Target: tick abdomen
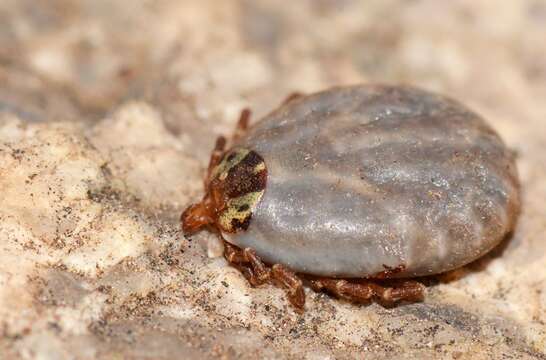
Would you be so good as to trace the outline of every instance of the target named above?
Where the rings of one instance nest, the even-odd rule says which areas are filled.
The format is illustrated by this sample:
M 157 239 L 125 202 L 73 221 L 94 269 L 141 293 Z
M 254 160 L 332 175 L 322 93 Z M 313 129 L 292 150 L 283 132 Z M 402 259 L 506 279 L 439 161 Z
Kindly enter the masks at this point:
M 409 87 L 357 86 L 333 89 L 297 100 L 283 106 L 257 123 L 236 145 L 256 151 L 264 159 L 268 172 L 265 194 L 253 212 L 248 230 L 232 234 L 225 234 L 226 240 L 241 247 L 252 247 L 266 262 L 284 264 L 297 272 L 336 277 L 365 277 L 384 270 L 384 266 L 405 266 L 404 277 L 439 273 L 459 267 L 481 256 L 498 244 L 512 228 L 519 208 L 517 174 L 512 153 L 507 149 L 498 136 L 480 117 L 453 100 Z

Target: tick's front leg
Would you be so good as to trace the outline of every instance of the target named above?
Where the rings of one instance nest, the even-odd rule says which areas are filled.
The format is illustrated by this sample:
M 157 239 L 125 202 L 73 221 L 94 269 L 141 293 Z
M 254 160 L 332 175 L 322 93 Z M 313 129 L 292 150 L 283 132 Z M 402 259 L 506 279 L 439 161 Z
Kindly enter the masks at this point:
M 235 142 L 243 136 L 247 132 L 250 120 L 251 114 L 251 110 L 247 108 L 246 108 L 241 111 L 241 112 L 237 125 L 232 137 L 232 141 Z
M 207 174 L 205 178 L 205 190 L 207 190 L 209 184 L 212 179 L 210 179 L 213 170 L 218 164 L 222 158 L 225 151 L 226 144 L 226 140 L 224 136 L 219 136 L 216 141 L 215 146 L 211 154 L 208 167 Z
M 293 92 L 287 96 L 281 104 L 282 105 L 288 104 L 294 100 L 301 98 L 306 95 L 300 92 Z

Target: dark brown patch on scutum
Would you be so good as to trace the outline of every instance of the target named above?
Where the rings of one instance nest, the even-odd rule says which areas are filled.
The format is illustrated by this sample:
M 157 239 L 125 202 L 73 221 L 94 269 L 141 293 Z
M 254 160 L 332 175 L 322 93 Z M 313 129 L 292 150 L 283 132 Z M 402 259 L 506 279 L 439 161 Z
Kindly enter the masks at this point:
M 229 170 L 229 173 L 225 181 L 224 188 L 228 197 L 232 199 L 250 193 L 264 190 L 266 186 L 267 172 L 264 165 L 264 169 L 256 173 L 255 172 L 256 167 L 264 161 L 260 155 L 253 151 L 251 151 L 236 165 Z
M 238 219 L 232 219 L 231 223 L 232 227 L 235 231 L 238 230 L 247 230 L 250 224 L 250 220 L 251 220 L 252 215 L 251 213 L 247 216 L 246 216 L 242 222 Z
M 239 212 L 243 212 L 248 210 L 251 207 L 247 204 L 243 204 L 245 205 L 240 206 L 238 209 Z

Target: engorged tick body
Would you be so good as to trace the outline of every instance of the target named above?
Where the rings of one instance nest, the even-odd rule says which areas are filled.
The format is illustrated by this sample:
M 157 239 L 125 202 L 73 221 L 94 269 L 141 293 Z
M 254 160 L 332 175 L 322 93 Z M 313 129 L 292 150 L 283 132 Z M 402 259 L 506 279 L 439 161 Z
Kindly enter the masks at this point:
M 464 265 L 487 253 L 512 230 L 519 208 L 519 186 L 513 156 L 497 135 L 480 117 L 457 102 L 435 94 L 408 87 L 370 86 L 354 86 L 337 88 L 311 95 L 294 98 L 235 138 L 230 150 L 223 152 L 224 142 L 221 138 L 213 155 L 206 182 L 207 194 L 202 202 L 187 209 L 182 218 L 185 232 L 192 232 L 205 225 L 216 228 L 226 242 L 226 258 L 240 268 L 253 285 L 275 278 L 289 289 L 289 300 L 298 307 L 303 307 L 301 282 L 294 273 L 312 275 L 311 284 L 315 289 L 325 289 L 347 299 L 361 301 L 375 298 L 386 303 L 422 299 L 424 288 L 413 280 L 403 280 L 385 285 L 380 282 L 386 278 L 408 278 L 441 273 Z M 241 119 L 239 131 L 245 130 L 248 116 L 246 111 Z M 261 260 L 268 264 L 277 264 L 270 270 Z

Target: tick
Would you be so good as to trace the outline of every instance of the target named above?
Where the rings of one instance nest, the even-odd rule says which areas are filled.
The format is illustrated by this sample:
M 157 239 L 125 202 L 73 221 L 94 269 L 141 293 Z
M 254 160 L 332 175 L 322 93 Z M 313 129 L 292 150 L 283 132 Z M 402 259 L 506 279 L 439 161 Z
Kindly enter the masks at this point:
M 248 126 L 250 111 L 243 111 L 228 150 L 224 136 L 219 138 L 212 153 L 205 181 L 205 195 L 202 201 L 187 208 L 181 216 L 183 230 L 187 235 L 206 227 L 224 240 L 226 259 L 241 271 L 253 287 L 270 281 L 285 288 L 290 302 L 298 309 L 303 309 L 305 302 L 302 279 L 306 279 L 314 290 L 324 290 L 344 299 L 357 302 L 377 301 L 389 305 L 402 301 L 421 301 L 426 288 L 412 278 L 442 273 L 462 266 L 482 256 L 493 248 L 513 229 L 519 210 L 519 183 L 513 154 L 481 117 L 454 100 L 411 87 L 362 85 L 333 88 L 316 94 L 293 96 L 277 109 L 252 126 Z

